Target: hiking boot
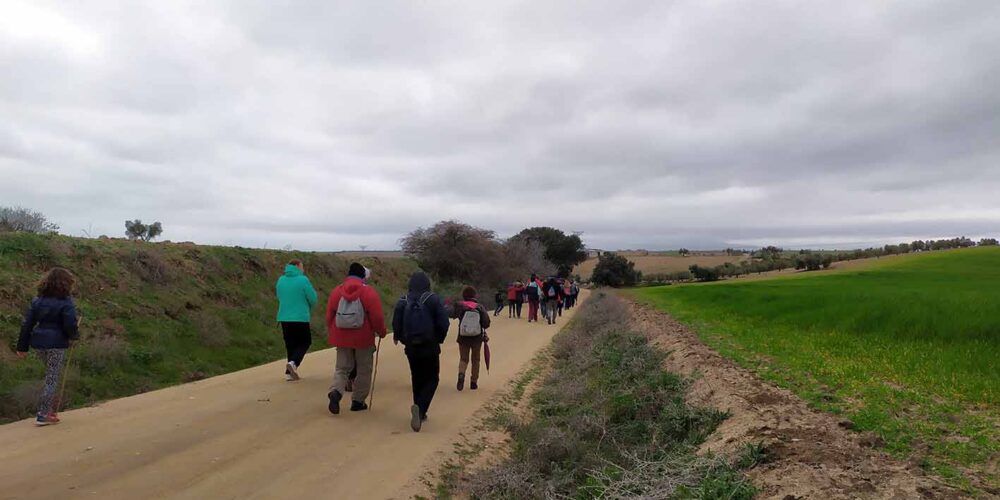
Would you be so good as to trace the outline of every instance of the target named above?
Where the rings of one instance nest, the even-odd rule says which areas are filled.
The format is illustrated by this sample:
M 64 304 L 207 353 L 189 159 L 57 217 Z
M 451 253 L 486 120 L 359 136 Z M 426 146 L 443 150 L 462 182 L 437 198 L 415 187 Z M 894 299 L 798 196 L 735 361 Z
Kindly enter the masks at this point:
M 42 426 L 55 425 L 60 423 L 60 419 L 56 416 L 51 414 L 46 417 L 42 417 L 40 416 L 36 418 L 35 426 Z
M 337 390 L 333 390 L 328 394 L 329 402 L 328 408 L 330 412 L 335 415 L 340 414 L 340 402 L 342 398 L 342 394 Z
M 420 413 L 420 410 L 418 405 L 415 404 L 411 406 L 411 429 L 415 432 L 420 432 L 423 419 Z
M 464 388 L 465 378 L 465 374 L 463 373 L 458 374 L 457 389 L 458 391 L 462 391 Z
M 358 401 L 352 401 L 351 408 L 350 406 L 350 411 L 354 412 L 359 411 L 363 411 L 368 409 L 368 405 L 364 402 Z
M 286 373 L 291 377 L 290 380 L 299 380 L 299 376 L 297 372 L 297 367 L 295 361 L 288 361 L 287 365 L 287 369 Z
M 470 390 L 476 390 L 478 389 L 478 385 L 477 382 L 471 382 L 470 385 Z
M 346 385 L 345 390 L 345 392 L 353 392 L 354 388 L 354 379 L 349 378 Z

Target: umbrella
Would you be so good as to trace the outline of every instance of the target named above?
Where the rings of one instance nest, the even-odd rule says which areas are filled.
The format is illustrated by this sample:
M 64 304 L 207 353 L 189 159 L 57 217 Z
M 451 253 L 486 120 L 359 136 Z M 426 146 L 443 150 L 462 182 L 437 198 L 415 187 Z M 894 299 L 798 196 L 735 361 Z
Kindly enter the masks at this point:
M 484 356 L 484 360 L 487 371 L 489 372 L 490 366 L 491 355 L 489 346 L 488 342 L 484 342 L 484 353 L 483 351 Z

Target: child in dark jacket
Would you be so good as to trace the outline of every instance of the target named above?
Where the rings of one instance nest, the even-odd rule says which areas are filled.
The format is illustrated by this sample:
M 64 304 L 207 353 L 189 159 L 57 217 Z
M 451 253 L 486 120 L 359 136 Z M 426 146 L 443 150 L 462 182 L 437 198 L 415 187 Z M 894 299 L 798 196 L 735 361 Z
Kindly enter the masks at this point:
M 71 295 L 76 278 L 67 270 L 59 267 L 50 270 L 43 278 L 38 288 L 38 296 L 34 299 L 25 315 L 21 328 L 17 346 L 17 355 L 19 359 L 26 358 L 29 348 L 34 349 L 45 365 L 46 371 L 43 388 L 39 398 L 36 420 L 36 425 L 41 426 L 58 424 L 60 420 L 57 415 L 61 402 L 57 393 L 63 374 L 67 351 L 71 342 L 79 337 L 78 319 Z
M 496 304 L 493 316 L 498 316 L 502 311 L 504 307 L 504 303 L 505 291 L 502 289 L 498 289 L 495 295 L 494 299 Z
M 491 325 L 490 317 L 484 306 L 478 302 L 476 297 L 477 293 L 473 287 L 467 285 L 462 292 L 462 301 L 455 303 L 452 312 L 452 318 L 460 319 L 459 328 L 459 334 L 457 340 L 460 351 L 460 358 L 457 388 L 461 392 L 464 388 L 466 371 L 471 361 L 472 362 L 470 390 L 477 390 L 480 367 L 480 360 L 483 343 L 489 341 L 486 331 Z M 463 325 L 462 321 L 476 321 L 472 319 L 463 319 L 469 311 L 478 313 L 478 323 Z

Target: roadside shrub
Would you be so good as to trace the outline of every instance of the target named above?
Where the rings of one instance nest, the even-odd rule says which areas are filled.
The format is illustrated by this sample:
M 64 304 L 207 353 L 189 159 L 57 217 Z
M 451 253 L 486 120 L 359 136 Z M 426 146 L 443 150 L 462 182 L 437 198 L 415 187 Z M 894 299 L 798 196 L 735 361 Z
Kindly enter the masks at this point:
M 131 251 L 120 255 L 120 259 L 127 268 L 145 282 L 153 284 L 166 284 L 169 280 L 169 274 L 167 265 L 163 258 L 158 252 L 140 248 L 133 248 Z
M 197 311 L 191 315 L 191 321 L 202 343 L 207 346 L 212 347 L 222 347 L 229 343 L 231 335 L 227 326 L 223 320 L 217 316 L 208 312 L 202 311 Z
M 532 420 L 512 426 L 512 455 L 500 464 L 471 475 L 468 482 L 472 498 L 671 498 L 682 491 L 719 493 L 722 498 L 751 498 L 753 490 L 737 470 L 726 461 L 707 461 L 696 457 L 696 447 L 726 417 L 721 412 L 690 407 L 684 402 L 688 382 L 662 369 L 664 354 L 650 346 L 646 338 L 627 329 L 628 309 L 620 299 L 600 292 L 584 303 L 569 327 L 554 338 L 552 369 L 531 400 Z
M 115 337 L 96 337 L 82 342 L 74 349 L 80 351 L 76 355 L 81 368 L 88 371 L 105 371 L 125 361 L 128 357 L 128 344 L 124 339 Z

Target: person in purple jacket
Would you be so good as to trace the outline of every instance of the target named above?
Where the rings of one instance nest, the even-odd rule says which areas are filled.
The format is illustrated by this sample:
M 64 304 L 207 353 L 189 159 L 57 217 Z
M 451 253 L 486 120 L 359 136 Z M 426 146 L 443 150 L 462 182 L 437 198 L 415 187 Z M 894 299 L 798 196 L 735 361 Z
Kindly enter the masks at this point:
M 79 325 L 75 305 L 71 296 L 75 281 L 74 275 L 64 268 L 57 267 L 50 270 L 43 278 L 38 287 L 38 296 L 33 300 L 23 320 L 17 345 L 17 357 L 23 360 L 27 355 L 29 347 L 34 349 L 46 368 L 44 383 L 39 399 L 35 425 L 42 426 L 58 424 L 60 420 L 57 415 L 58 408 L 61 403 L 58 399 L 61 395 L 57 394 L 64 371 L 67 351 L 71 343 L 79 337 Z

